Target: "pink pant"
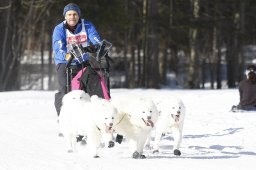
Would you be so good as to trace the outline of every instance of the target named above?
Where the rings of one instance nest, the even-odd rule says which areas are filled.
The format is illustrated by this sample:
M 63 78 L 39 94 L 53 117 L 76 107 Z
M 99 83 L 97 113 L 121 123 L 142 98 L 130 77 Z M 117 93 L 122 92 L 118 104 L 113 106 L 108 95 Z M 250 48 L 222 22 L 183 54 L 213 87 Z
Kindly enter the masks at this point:
M 77 90 L 81 89 L 80 84 L 79 78 L 81 77 L 83 72 L 85 72 L 86 68 L 84 68 L 78 72 L 76 76 L 72 79 L 71 84 L 71 90 Z M 104 77 L 99 74 L 98 74 L 100 77 L 100 81 L 103 93 L 105 99 L 108 100 L 110 99 L 108 94 L 107 87 L 105 82 Z

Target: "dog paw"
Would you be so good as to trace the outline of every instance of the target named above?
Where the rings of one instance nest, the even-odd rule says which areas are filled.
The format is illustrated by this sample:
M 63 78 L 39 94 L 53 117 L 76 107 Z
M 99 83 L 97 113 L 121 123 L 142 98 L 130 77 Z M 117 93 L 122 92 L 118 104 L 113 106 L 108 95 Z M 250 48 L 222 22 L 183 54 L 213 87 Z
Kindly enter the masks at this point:
M 64 137 L 63 133 L 59 132 L 58 135 L 60 137 Z
M 80 135 L 79 134 L 76 138 L 78 143 L 79 142 L 82 141 L 84 136 Z
M 85 145 L 87 144 L 86 140 L 81 140 L 80 145 L 84 146 Z
M 132 154 L 132 158 L 137 159 L 145 159 L 146 157 L 146 156 L 142 154 L 138 154 L 140 153 L 136 151 Z
M 74 151 L 72 149 L 68 149 L 67 153 L 68 152 L 69 153 L 73 153 Z
M 141 156 L 140 154 L 140 159 L 146 159 L 146 156 L 142 154 Z
M 86 145 L 87 143 L 86 139 L 87 140 L 86 136 L 78 135 L 76 138 L 77 143 L 80 143 L 80 145 Z
M 132 154 L 132 158 L 136 159 L 140 158 L 140 154 L 136 151 Z
M 180 150 L 176 149 L 175 149 L 173 153 L 175 154 L 173 155 L 180 156 L 181 154 Z
M 155 150 L 154 149 L 153 154 L 155 154 L 159 153 L 159 150 Z
M 109 141 L 108 148 L 111 148 L 115 146 L 115 143 L 113 141 Z

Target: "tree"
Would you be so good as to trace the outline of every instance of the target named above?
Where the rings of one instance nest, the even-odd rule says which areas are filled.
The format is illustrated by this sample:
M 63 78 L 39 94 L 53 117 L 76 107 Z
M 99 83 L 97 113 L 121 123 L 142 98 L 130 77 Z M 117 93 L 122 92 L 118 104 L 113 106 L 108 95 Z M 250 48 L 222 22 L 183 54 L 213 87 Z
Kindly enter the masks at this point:
M 190 29 L 190 36 L 189 41 L 190 39 L 190 56 L 188 74 L 188 87 L 191 88 L 199 88 L 199 80 L 197 74 L 198 76 L 198 55 L 196 47 L 197 47 L 197 39 L 198 29 L 193 25 Z M 199 17 L 199 8 L 200 10 L 199 4 L 199 0 L 191 0 L 191 1 L 192 19 L 196 21 Z
M 232 1 L 222 0 L 159 0 L 127 0 L 123 1 L 117 0 L 97 0 L 93 1 L 87 0 L 82 1 L 74 0 L 80 7 L 84 18 L 93 22 L 102 38 L 109 40 L 114 46 L 117 62 L 112 64 L 114 68 L 119 68 L 118 73 L 124 75 L 126 81 L 121 87 L 133 88 L 140 87 L 158 88 L 162 84 L 167 85 L 166 76 L 171 72 L 176 75 L 176 85 L 187 88 L 206 88 L 205 83 L 210 82 L 210 88 L 222 88 L 223 80 L 227 78 L 227 85 L 231 88 L 236 87 L 237 83 L 243 78 L 243 70 L 246 64 L 250 64 L 255 56 L 254 52 L 245 51 L 245 47 L 253 48 L 256 41 L 256 14 L 255 10 L 256 0 L 236 0 Z M 45 89 L 43 82 L 48 77 L 49 89 L 54 89 L 54 80 L 52 55 L 51 38 L 55 25 L 63 20 L 63 7 L 70 1 L 66 0 L 24 0 L 20 1 L 10 0 L 1 0 L 0 5 L 0 18 L 2 29 L 0 40 L 0 91 L 21 89 L 21 85 L 28 84 L 27 89 L 31 88 L 36 83 L 40 82 L 40 89 Z M 24 56 L 29 58 L 38 52 L 40 56 L 40 66 L 35 70 L 30 69 L 34 66 L 25 62 L 27 71 L 21 70 L 21 66 L 24 67 Z M 49 54 L 48 67 L 44 62 L 47 54 Z

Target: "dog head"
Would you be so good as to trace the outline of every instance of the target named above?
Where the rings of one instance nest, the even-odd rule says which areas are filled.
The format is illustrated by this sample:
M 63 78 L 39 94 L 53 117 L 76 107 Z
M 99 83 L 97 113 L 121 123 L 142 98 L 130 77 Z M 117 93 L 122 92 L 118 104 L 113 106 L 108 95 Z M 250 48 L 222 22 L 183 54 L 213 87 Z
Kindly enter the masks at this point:
M 158 111 L 156 106 L 152 100 L 143 98 L 139 98 L 134 105 L 130 109 L 129 115 L 132 122 L 138 126 L 143 127 L 141 126 L 146 126 L 152 128 L 156 122 L 158 117 L 157 115 Z
M 171 119 L 171 121 L 177 123 L 183 120 L 184 118 L 185 111 L 185 107 L 183 103 L 180 99 L 166 99 L 157 103 L 157 107 L 159 111 L 159 115 L 165 119 L 167 119 L 165 120 Z
M 74 90 L 64 95 L 63 100 L 62 100 L 64 105 L 71 103 L 74 103 L 82 101 L 83 102 L 90 102 L 91 100 L 89 95 L 82 90 Z
M 114 120 L 117 114 L 117 110 L 108 100 L 100 98 L 97 96 L 95 95 L 91 97 L 91 100 L 92 106 L 95 111 L 93 116 L 96 124 L 101 130 L 104 129 L 107 133 L 112 131 L 113 130 L 113 126 Z

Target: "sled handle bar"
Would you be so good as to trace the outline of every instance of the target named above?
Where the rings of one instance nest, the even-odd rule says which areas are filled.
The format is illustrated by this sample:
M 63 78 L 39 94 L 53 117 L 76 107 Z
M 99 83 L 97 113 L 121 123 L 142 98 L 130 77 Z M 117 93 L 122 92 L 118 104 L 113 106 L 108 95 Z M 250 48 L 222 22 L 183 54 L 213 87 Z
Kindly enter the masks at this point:
M 93 44 L 89 46 L 83 47 L 82 45 L 78 46 L 83 49 L 80 49 L 85 52 L 91 53 L 95 53 L 97 54 L 96 59 L 98 61 L 99 61 L 101 57 L 106 56 L 107 58 L 111 58 L 107 55 L 109 50 L 112 46 L 113 45 L 109 42 L 105 40 L 104 40 L 99 44 L 93 45 Z M 71 63 L 75 56 L 71 53 L 71 57 L 69 59 L 67 63 L 66 68 L 69 68 L 71 64 Z M 107 46 L 108 43 L 108 48 Z

